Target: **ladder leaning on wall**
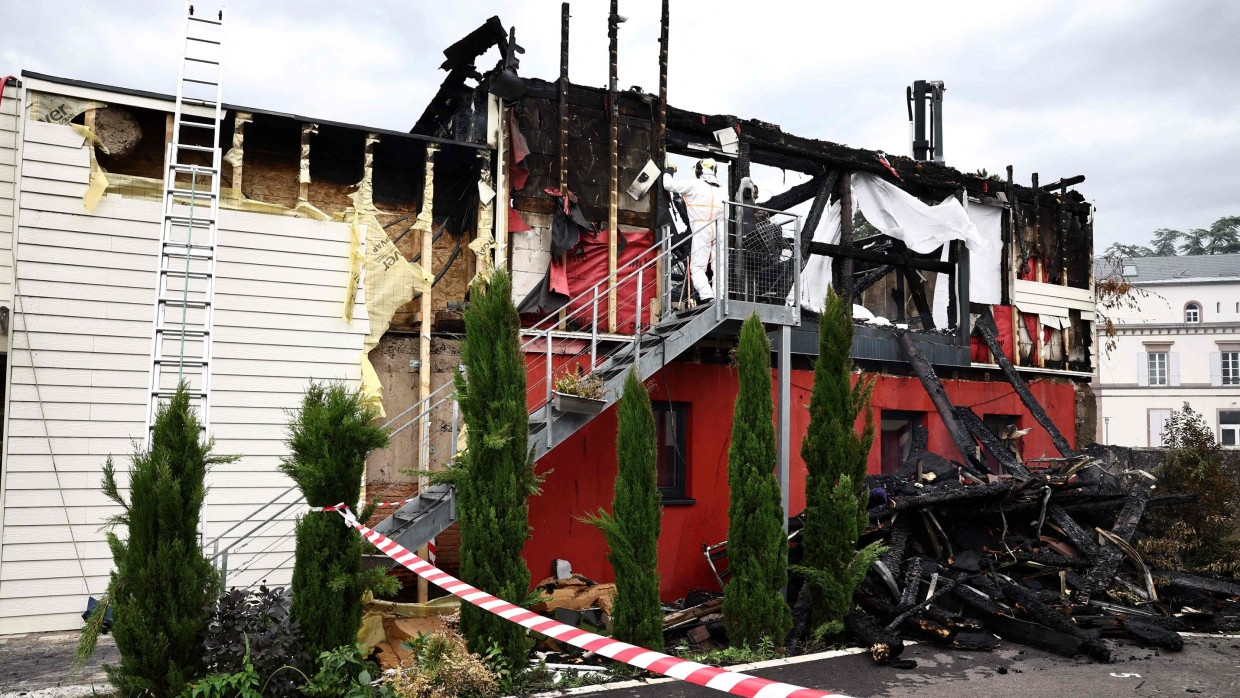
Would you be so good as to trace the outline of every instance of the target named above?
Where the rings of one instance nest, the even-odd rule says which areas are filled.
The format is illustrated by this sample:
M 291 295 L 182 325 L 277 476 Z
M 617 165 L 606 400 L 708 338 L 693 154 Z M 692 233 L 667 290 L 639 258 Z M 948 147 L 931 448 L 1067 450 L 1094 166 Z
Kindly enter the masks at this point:
M 145 445 L 149 443 L 158 405 L 176 392 L 179 382 L 186 381 L 193 406 L 197 408 L 204 432 L 209 424 L 211 343 L 214 308 L 214 287 L 221 162 L 219 137 L 222 114 L 221 60 L 224 11 L 204 14 L 187 1 L 185 37 L 165 169 L 148 394 Z

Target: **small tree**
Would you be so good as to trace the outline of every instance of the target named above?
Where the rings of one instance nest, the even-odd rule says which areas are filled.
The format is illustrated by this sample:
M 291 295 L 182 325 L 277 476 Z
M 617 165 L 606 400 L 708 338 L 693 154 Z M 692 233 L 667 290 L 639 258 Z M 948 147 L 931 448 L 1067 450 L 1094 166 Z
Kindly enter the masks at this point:
M 614 639 L 654 650 L 663 648 L 663 612 L 660 602 L 657 546 L 661 522 L 661 506 L 657 480 L 657 446 L 654 420 L 648 392 L 634 370 L 628 374 L 624 391 L 617 408 L 618 418 L 617 447 L 618 474 L 615 483 L 612 510 L 610 514 L 600 509 L 598 513 L 583 519 L 599 528 L 605 535 L 609 549 L 608 559 L 614 569 L 617 591 L 612 617 Z
M 455 379 L 459 406 L 466 425 L 466 450 L 446 476 L 457 488 L 460 535 L 460 572 L 462 580 L 509 602 L 521 604 L 529 597 L 529 572 L 521 554 L 529 535 L 528 497 L 539 491 L 529 444 L 525 361 L 519 342 L 520 321 L 511 297 L 511 282 L 506 272 L 495 273 L 488 287 L 480 283 L 472 287 L 469 306 L 464 315 L 466 332 L 461 359 L 469 378 L 458 368 Z M 525 667 L 528 650 L 524 628 L 467 603 L 461 608 L 461 630 L 472 652 L 485 655 L 492 645 L 498 645 L 505 661 L 515 670 Z
M 299 518 L 296 527 L 296 548 L 292 585 L 293 600 L 291 612 L 304 633 L 306 651 L 313 657 L 343 645 L 354 644 L 363 612 L 362 595 L 366 588 L 382 592 L 394 592 L 397 582 L 377 568 L 362 572 L 362 553 L 370 546 L 334 512 L 311 512 Z M 363 403 L 360 392 L 338 383 L 311 383 L 304 394 L 301 409 L 291 416 L 287 440 L 290 456 L 284 459 L 279 468 L 299 486 L 309 506 L 320 507 L 343 503 L 356 512 L 367 455 L 388 443 L 387 432 L 373 422 L 377 411 Z
M 203 672 L 201 636 L 209 620 L 210 606 L 218 594 L 219 577 L 199 548 L 199 520 L 206 492 L 205 477 L 210 466 L 235 459 L 211 455 L 213 441 L 201 439 L 201 426 L 191 405 L 187 387 L 183 383 L 170 401 L 157 409 L 149 448 L 136 450 L 131 459 L 128 503 L 123 497 L 110 456 L 104 465 L 102 491 L 124 510 L 109 522 L 126 528 L 125 541 L 110 530 L 106 536 L 115 564 L 107 594 L 114 616 L 112 631 L 121 657 L 119 665 L 105 667 L 109 679 L 120 695 L 175 696 Z M 96 613 L 106 613 L 102 603 Z
M 856 544 L 868 521 L 866 506 L 869 499 L 864 487 L 868 455 L 875 432 L 869 405 L 873 382 L 864 378 L 853 384 L 851 349 L 853 333 L 850 304 L 831 290 L 828 294 L 820 321 L 819 348 L 810 403 L 810 422 L 800 450 L 807 469 L 805 522 L 802 540 L 803 561 L 798 571 L 805 575 L 812 593 L 812 621 L 817 637 L 842 632 L 844 619 L 851 607 L 852 595 L 881 549 L 876 543 L 857 553 Z M 859 434 L 853 425 L 862 413 L 866 414 L 863 428 Z
M 770 365 L 770 345 L 761 321 L 755 312 L 742 325 L 737 352 L 739 388 L 735 404 L 728 465 L 730 495 L 728 541 L 730 579 L 724 591 L 723 613 L 729 640 L 733 646 L 757 647 L 764 637 L 781 644 L 791 626 L 791 612 L 780 591 L 787 585 L 787 541 L 783 531 L 784 520 L 779 487 L 774 471 L 776 457 Z

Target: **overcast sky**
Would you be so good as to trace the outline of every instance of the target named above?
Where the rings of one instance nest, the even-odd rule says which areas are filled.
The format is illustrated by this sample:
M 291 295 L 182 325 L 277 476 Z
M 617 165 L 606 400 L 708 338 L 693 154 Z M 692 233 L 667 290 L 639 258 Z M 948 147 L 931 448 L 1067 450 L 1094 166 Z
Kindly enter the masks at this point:
M 1021 183 L 1038 171 L 1043 182 L 1083 173 L 1088 179 L 1079 189 L 1097 206 L 1097 250 L 1114 241 L 1144 243 L 1156 227 L 1201 228 L 1223 215 L 1240 215 L 1240 2 L 1170 0 L 1139 2 L 869 2 L 672 0 L 669 99 L 674 105 L 707 113 L 726 113 L 773 122 L 796 134 L 906 155 L 909 149 L 904 87 L 917 78 L 945 81 L 945 123 L 946 162 L 962 170 L 1000 172 L 1011 163 Z M 520 73 L 554 80 L 558 73 L 559 2 L 548 0 L 405 1 L 231 0 L 228 19 L 225 100 L 237 104 L 400 130 L 409 129 L 443 79 L 441 50 L 494 14 L 517 28 L 518 42 L 526 47 Z M 0 14 L 8 31 L 0 48 L 0 69 L 12 73 L 27 70 L 127 87 L 173 92 L 182 40 L 181 3 L 174 0 L 83 2 L 0 0 Z M 659 0 L 620 0 L 620 84 L 657 89 Z M 576 83 L 603 86 L 607 79 L 606 1 L 577 0 L 573 4 L 570 78 Z

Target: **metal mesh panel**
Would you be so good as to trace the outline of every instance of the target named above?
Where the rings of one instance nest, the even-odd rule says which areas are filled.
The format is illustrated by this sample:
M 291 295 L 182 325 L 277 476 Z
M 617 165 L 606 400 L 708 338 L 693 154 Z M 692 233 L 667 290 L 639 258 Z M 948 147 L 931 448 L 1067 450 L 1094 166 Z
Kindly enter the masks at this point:
M 796 228 L 794 218 L 770 216 L 759 210 L 752 219 L 743 219 L 734 226 L 733 243 L 739 238 L 739 244 L 729 245 L 728 256 L 729 282 L 729 298 L 749 302 L 782 305 L 786 303 L 798 273 L 794 248 Z

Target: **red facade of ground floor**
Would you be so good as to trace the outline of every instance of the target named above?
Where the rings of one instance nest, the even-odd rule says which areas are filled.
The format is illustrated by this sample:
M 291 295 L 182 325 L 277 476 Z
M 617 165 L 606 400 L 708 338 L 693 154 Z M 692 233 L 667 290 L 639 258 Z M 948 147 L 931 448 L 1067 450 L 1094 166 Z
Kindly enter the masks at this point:
M 702 546 L 725 540 L 728 526 L 727 454 L 737 380 L 735 368 L 717 364 L 673 363 L 648 382 L 654 404 L 678 403 L 684 405 L 685 502 L 664 506 L 659 546 L 661 596 L 668 601 L 683 597 L 690 589 L 718 589 L 703 554 Z M 523 551 L 534 581 L 550 575 L 554 558 L 570 560 L 575 571 L 601 582 L 613 581 L 604 538 L 595 528 L 578 520 L 582 515 L 610 508 L 617 469 L 615 454 L 616 424 L 615 409 L 611 407 L 538 462 L 538 471 L 546 473 L 541 494 L 530 499 L 531 538 Z M 1058 455 L 1045 431 L 1037 427 L 1010 385 L 1003 381 L 943 380 L 954 404 L 972 407 L 979 416 L 1014 422 L 1019 428 L 1035 427 L 1021 442 L 1025 458 Z M 915 377 L 879 375 L 876 380 L 872 403 L 876 424 L 884 410 L 891 416 L 917 418 L 929 433 L 928 450 L 952 458 L 960 459 L 926 392 Z M 791 513 L 803 510 L 805 469 L 798 450 L 809 423 L 808 407 L 813 381 L 812 371 L 794 370 L 791 380 Z M 1075 397 L 1072 383 L 1043 380 L 1031 383 L 1030 388 L 1057 426 L 1072 441 L 1075 420 Z M 881 471 L 881 438 L 876 438 L 869 457 L 870 473 Z

